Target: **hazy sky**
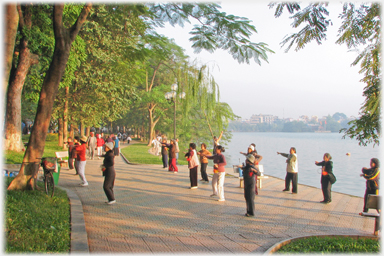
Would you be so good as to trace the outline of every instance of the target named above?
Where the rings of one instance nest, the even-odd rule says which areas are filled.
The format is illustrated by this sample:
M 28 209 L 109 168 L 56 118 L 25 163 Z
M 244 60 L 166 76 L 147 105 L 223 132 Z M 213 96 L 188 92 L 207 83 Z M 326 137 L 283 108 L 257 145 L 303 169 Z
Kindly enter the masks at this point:
M 320 117 L 339 112 L 344 113 L 348 116 L 358 116 L 359 110 L 364 100 L 362 95 L 364 84 L 359 82 L 362 78 L 359 65 L 351 68 L 351 64 L 357 56 L 357 52 L 352 52 L 344 45 L 335 44 L 341 22 L 338 16 L 342 10 L 342 3 L 331 2 L 328 8 L 333 25 L 328 28 L 327 39 L 322 45 L 312 42 L 303 49 L 297 52 L 293 48 L 285 54 L 286 47 L 281 48 L 280 43 L 284 37 L 294 31 L 290 26 L 292 22 L 287 11 L 279 18 L 274 18 L 274 9 L 269 9 L 267 1 L 250 2 L 246 1 L 226 1 L 221 3 L 222 9 L 225 13 L 248 18 L 253 21 L 258 33 L 251 37 L 252 42 L 265 42 L 275 53 L 268 56 L 268 63 L 262 62 L 261 66 L 255 63 L 247 64 L 239 64 L 229 53 L 219 50 L 212 54 L 205 51 L 195 55 L 189 41 L 192 25 L 188 25 L 183 28 L 168 26 L 163 29 L 157 29 L 158 33 L 174 39 L 177 44 L 184 48 L 192 60 L 197 59 L 200 64 L 208 64 L 213 75 L 220 88 L 220 100 L 229 104 L 235 113 L 244 119 L 248 119 L 253 114 L 269 114 L 276 115 L 282 118 L 297 118 L 301 115 L 316 115 Z M 302 4 L 302 8 L 307 5 Z

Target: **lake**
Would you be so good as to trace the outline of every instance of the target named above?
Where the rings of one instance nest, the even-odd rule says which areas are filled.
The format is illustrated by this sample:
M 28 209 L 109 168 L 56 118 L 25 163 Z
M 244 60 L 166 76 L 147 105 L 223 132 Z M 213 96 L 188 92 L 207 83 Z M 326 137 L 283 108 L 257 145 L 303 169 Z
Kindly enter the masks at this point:
M 380 159 L 380 147 L 370 145 L 366 147 L 359 146 L 357 140 L 353 140 L 348 138 L 342 140 L 342 134 L 335 133 L 257 133 L 233 132 L 232 140 L 224 146 L 225 150 L 224 154 L 227 161 L 227 167 L 245 162 L 245 157 L 238 152 L 247 152 L 247 148 L 251 143 L 255 143 L 258 153 L 264 157 L 260 163 L 264 166 L 264 174 L 284 179 L 286 174 L 286 158 L 276 154 L 278 152 L 289 153 L 290 147 L 295 147 L 297 151 L 299 170 L 298 178 L 299 184 L 303 184 L 321 188 L 320 180 L 321 176 L 319 167 L 315 165 L 315 161 L 322 161 L 324 153 L 330 153 L 334 165 L 333 171 L 337 179 L 336 183 L 332 185 L 332 191 L 340 192 L 352 195 L 363 197 L 365 192 L 365 179 L 359 176 L 363 167 L 369 167 L 371 157 Z

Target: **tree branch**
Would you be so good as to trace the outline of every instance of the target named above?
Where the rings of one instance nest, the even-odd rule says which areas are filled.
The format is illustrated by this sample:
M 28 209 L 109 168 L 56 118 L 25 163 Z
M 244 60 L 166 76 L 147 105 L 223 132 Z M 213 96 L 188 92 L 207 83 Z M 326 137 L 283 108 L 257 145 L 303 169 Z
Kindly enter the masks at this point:
M 156 74 L 160 67 L 162 63 L 163 62 L 159 62 L 157 66 L 154 70 L 154 71 L 151 81 L 150 86 L 148 91 L 151 91 L 153 87 L 154 81 Z
M 75 39 L 81 28 L 81 27 L 86 20 L 87 17 L 92 7 L 92 3 L 86 3 L 83 8 L 78 18 L 73 26 L 71 27 L 70 32 L 70 39 L 72 43 Z

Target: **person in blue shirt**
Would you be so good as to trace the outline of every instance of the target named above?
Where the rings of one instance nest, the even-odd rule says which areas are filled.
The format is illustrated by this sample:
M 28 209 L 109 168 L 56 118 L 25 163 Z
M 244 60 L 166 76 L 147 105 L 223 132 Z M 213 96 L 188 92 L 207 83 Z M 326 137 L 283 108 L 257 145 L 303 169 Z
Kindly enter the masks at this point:
M 114 144 L 114 155 L 117 156 L 118 156 L 120 152 L 119 151 L 119 140 L 117 136 L 114 136 L 114 140 L 113 138 Z

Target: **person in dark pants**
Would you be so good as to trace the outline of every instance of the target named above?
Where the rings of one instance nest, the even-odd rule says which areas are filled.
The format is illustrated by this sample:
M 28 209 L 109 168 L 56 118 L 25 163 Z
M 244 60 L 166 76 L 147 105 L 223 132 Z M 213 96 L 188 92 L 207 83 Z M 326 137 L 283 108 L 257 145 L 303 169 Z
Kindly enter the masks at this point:
M 255 175 L 260 176 L 261 174 L 259 170 L 254 166 L 255 158 L 252 154 L 248 154 L 247 157 L 246 162 L 246 166 L 242 167 L 244 180 L 244 195 L 246 202 L 246 207 L 247 211 L 245 215 L 245 216 L 249 217 L 254 216 L 255 212 L 255 205 L 254 201 L 255 197 L 255 190 L 256 182 Z
M 364 199 L 364 203 L 363 212 L 368 212 L 368 209 L 366 205 L 367 204 L 368 196 L 369 194 L 378 195 L 379 189 L 379 178 L 380 174 L 379 165 L 379 160 L 376 158 L 372 158 L 370 162 L 370 167 L 372 168 L 362 168 L 362 173 L 360 176 L 364 177 L 366 180 L 366 189 Z M 362 215 L 362 213 L 359 214 Z
M 323 203 L 327 204 L 331 202 L 331 185 L 332 187 L 331 179 L 329 175 L 333 175 L 333 162 L 329 160 L 333 159 L 329 153 L 325 153 L 323 157 L 323 161 L 319 162 L 315 161 L 316 166 L 322 166 L 321 184 L 324 200 L 319 203 Z
M 168 170 L 173 172 L 176 173 L 178 172 L 178 169 L 176 163 L 176 151 L 175 140 L 171 140 L 170 144 L 167 144 L 163 142 L 162 145 L 163 146 L 167 147 L 167 148 L 169 152 L 169 168 Z
M 74 168 L 74 153 L 73 155 L 72 151 L 75 146 L 73 142 L 72 143 L 72 138 L 70 137 L 68 137 L 68 143 L 67 141 L 68 151 L 68 166 L 70 170 L 73 170 Z
M 73 175 L 78 175 L 78 168 L 77 155 L 76 146 L 79 145 L 80 145 L 80 140 L 79 136 L 75 136 L 74 139 L 74 145 L 71 150 L 71 155 L 74 159 L 74 165 L 76 173 Z
M 191 190 L 192 189 L 194 189 L 198 188 L 198 168 L 200 164 L 198 160 L 196 149 L 196 144 L 194 143 L 190 143 L 189 146 L 189 150 L 185 155 L 186 158 L 188 162 L 188 166 L 190 173 Z
M 105 150 L 106 154 L 104 155 L 100 155 L 100 157 L 104 157 L 103 164 L 103 176 L 105 177 L 104 181 L 103 188 L 108 200 L 106 203 L 108 204 L 112 204 L 116 203 L 116 202 L 113 189 L 116 175 L 114 167 L 114 154 L 113 150 L 114 146 L 112 142 L 109 142 L 105 144 Z
M 166 147 L 167 141 L 164 137 L 162 141 L 161 151 L 163 166 L 163 168 L 167 168 L 168 166 L 168 148 Z
M 208 176 L 206 171 L 208 163 L 208 159 L 204 156 L 202 155 L 209 155 L 207 156 L 213 155 L 206 149 L 206 145 L 207 144 L 203 143 L 201 145 L 201 150 L 198 152 L 196 153 L 200 156 L 201 170 L 201 174 L 202 178 L 201 181 L 209 182 Z
M 298 162 L 296 153 L 296 149 L 292 146 L 290 149 L 290 154 L 283 153 L 277 152 L 277 154 L 279 154 L 288 159 L 286 161 L 287 165 L 286 170 L 285 185 L 285 189 L 282 191 L 289 191 L 291 180 L 292 182 L 292 193 L 295 194 L 297 193 L 298 175 Z

